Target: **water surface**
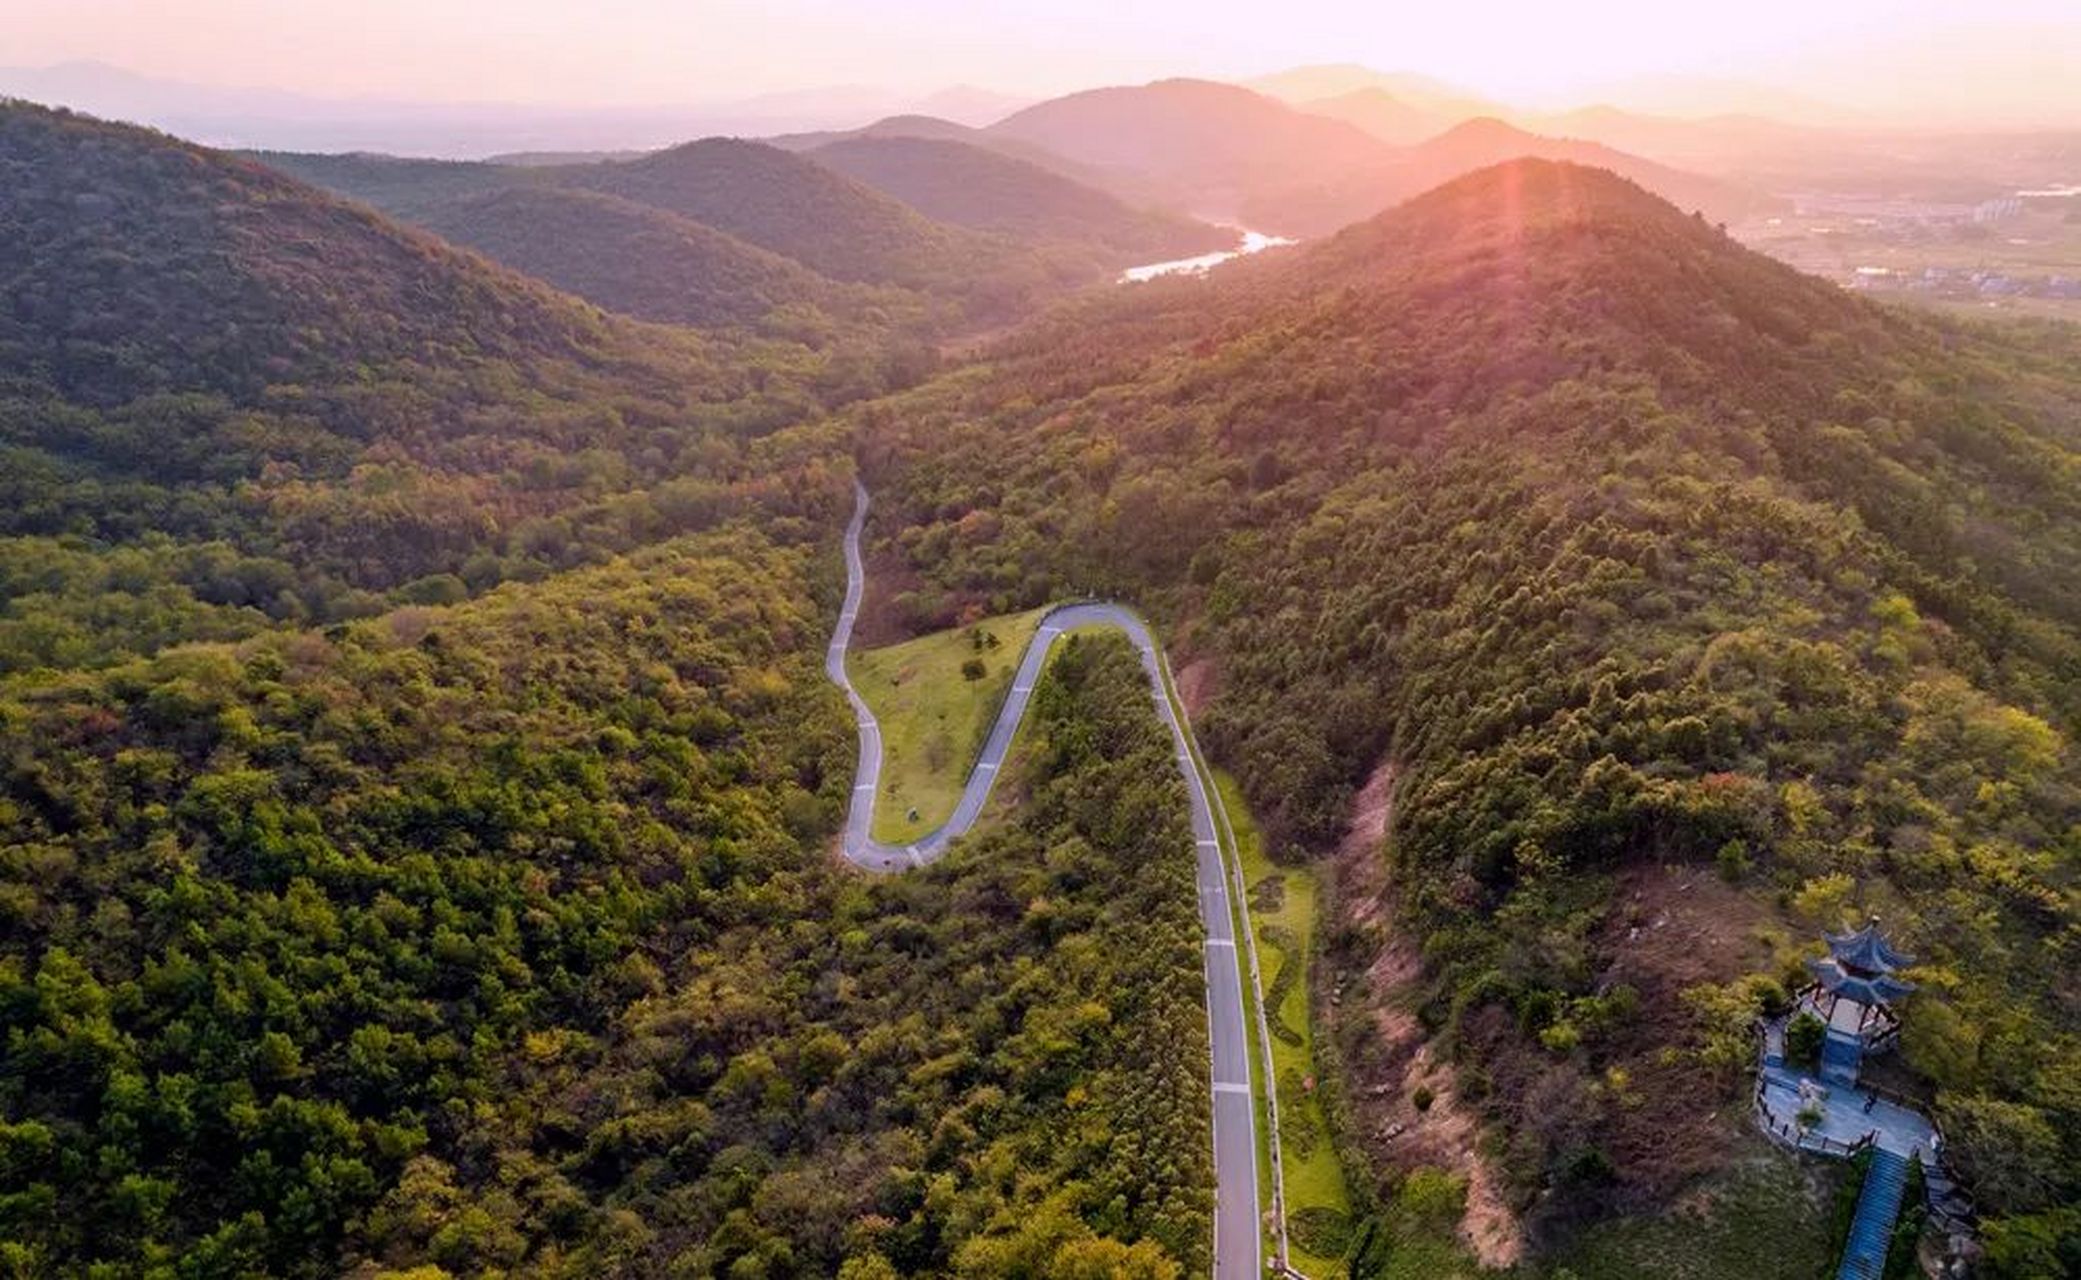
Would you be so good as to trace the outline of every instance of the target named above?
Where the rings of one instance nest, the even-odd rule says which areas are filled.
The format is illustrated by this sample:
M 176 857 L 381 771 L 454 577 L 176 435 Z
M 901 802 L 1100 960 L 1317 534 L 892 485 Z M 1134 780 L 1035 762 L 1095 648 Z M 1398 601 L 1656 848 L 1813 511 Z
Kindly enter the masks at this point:
M 1119 277 L 1119 283 L 1134 283 L 1172 274 L 1200 274 L 1237 257 L 1256 253 L 1267 248 L 1294 244 L 1294 240 L 1239 228 L 1240 240 L 1236 248 L 1196 256 L 1128 268 Z

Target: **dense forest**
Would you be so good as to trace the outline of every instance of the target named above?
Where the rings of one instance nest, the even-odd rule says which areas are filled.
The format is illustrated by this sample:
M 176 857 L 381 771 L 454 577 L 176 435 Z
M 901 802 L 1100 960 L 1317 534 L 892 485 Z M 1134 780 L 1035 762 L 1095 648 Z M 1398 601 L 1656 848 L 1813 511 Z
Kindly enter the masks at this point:
M 14 1275 L 654 1274 L 1173 1277 L 1206 1270 L 1210 1233 L 1203 997 L 1185 801 L 1133 655 L 1117 642 L 1070 645 L 1049 674 L 1011 779 L 1017 810 L 964 853 L 919 876 L 868 881 L 830 856 L 854 758 L 851 726 L 819 663 L 838 597 L 837 531 L 850 496 L 846 435 L 817 419 L 893 375 L 802 344 L 697 335 L 620 320 L 249 162 L 60 112 L 0 107 L 0 422 L 8 500 L 0 548 L 0 1268 Z
M 1877 910 L 1920 961 L 1904 1047 L 1982 1200 L 1997 1274 L 2046 1275 L 2081 1246 L 2081 1020 L 2073 1000 L 2081 826 L 2081 430 L 2081 356 L 2066 329 L 1988 331 L 1885 312 L 1760 257 L 1609 173 L 1521 161 L 1469 177 L 1327 241 L 1191 280 L 1126 290 L 1006 341 L 987 364 L 855 413 L 880 498 L 880 553 L 914 582 L 900 602 L 915 627 L 1085 589 L 1124 594 L 1158 607 L 1216 673 L 1202 729 L 1291 855 L 1331 845 L 1359 782 L 1384 759 L 1399 769 L 1389 847 L 1396 918 L 1420 945 L 1427 987 L 1419 1015 L 1489 1119 L 1517 1207 L 1544 1231 L 1601 1207 L 1663 1203 L 1725 1143 L 1684 1151 L 1665 1125 L 1693 1108 L 1701 1074 L 1734 1089 L 1748 1059 L 1748 1022 L 1793 982 L 1814 929 Z M 1614 987 L 1629 936 L 1619 882 L 1642 867 L 1706 866 L 1747 892 L 1780 943 L 1778 964 L 1645 1002 Z M 1386 939 L 1375 926 L 1332 939 L 1340 971 L 1360 975 Z M 1362 1073 L 1369 1040 L 1343 1046 Z
M 844 286 L 820 276 L 792 260 L 754 246 L 688 218 L 617 197 L 553 186 L 520 185 L 434 204 L 416 221 L 453 243 L 469 247 L 581 297 L 641 319 L 700 328 L 742 328 L 819 347 L 864 324 L 891 331 L 922 327 L 930 311 L 922 297 L 904 290 Z
M 8 920 L 0 980 L 8 1069 L 0 1080 L 0 1239 L 12 1274 L 71 1274 L 102 1261 L 129 1275 L 329 1275 L 363 1257 L 383 1269 L 433 1263 L 456 1275 L 636 1273 L 1174 1277 L 1203 1269 L 1208 1231 L 1205 1051 L 1188 829 L 1169 750 L 1124 645 L 1073 646 L 1040 694 L 1017 818 L 933 872 L 871 884 L 835 866 L 822 849 L 849 784 L 850 728 L 815 662 L 825 624 L 808 577 L 828 559 L 738 530 L 687 540 L 452 609 L 409 609 L 341 630 L 185 649 L 106 673 L 0 691 L 7 793 L 0 801 L 0 906 Z

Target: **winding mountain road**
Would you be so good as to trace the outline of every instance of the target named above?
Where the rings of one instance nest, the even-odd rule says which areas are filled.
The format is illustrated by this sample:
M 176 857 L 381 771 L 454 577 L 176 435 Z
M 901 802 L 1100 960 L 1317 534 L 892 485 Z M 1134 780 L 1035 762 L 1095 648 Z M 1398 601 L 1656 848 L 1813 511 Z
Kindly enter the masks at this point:
M 1068 630 L 1103 625 L 1121 630 L 1140 653 L 1158 714 L 1170 730 L 1189 800 L 1197 855 L 1198 900 L 1205 936 L 1203 962 L 1212 1062 L 1211 1106 L 1216 1187 L 1213 1260 L 1215 1280 L 1257 1280 L 1265 1270 L 1260 1243 L 1256 1113 L 1250 1080 L 1248 1028 L 1230 894 L 1210 800 L 1181 723 L 1166 690 L 1163 657 L 1148 629 L 1128 608 L 1100 601 L 1060 605 L 1045 615 L 1014 676 L 1013 683 L 951 817 L 944 825 L 909 845 L 890 845 L 873 840 L 871 826 L 883 758 L 881 727 L 845 670 L 849 642 L 864 592 L 864 564 L 859 544 L 870 501 L 866 489 L 856 485 L 856 506 L 844 539 L 848 591 L 827 654 L 826 673 L 847 695 L 859 726 L 859 758 L 842 844 L 845 858 L 864 868 L 890 872 L 928 864 L 943 855 L 950 843 L 971 829 L 982 812 L 1054 643 Z

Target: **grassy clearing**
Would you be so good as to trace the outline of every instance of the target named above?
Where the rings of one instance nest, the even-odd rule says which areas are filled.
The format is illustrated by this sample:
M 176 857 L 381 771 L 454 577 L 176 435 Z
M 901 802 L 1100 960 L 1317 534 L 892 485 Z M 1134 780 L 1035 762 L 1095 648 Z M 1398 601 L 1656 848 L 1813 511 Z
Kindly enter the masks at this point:
M 1265 1016 L 1272 1033 L 1272 1055 L 1278 1088 L 1284 1183 L 1289 1219 L 1289 1244 L 1294 1265 L 1311 1276 L 1322 1277 L 1342 1273 L 1337 1256 L 1312 1252 L 1302 1243 L 1310 1220 L 1330 1211 L 1349 1220 L 1349 1196 L 1318 1100 L 1310 1088 L 1314 1070 L 1307 968 L 1312 952 L 1316 920 L 1317 881 L 1312 870 L 1273 864 L 1233 778 L 1216 770 L 1216 784 L 1235 831 L 1249 901 L 1248 908 L 1264 981 Z
M 848 674 L 881 723 L 885 755 L 872 832 L 875 839 L 897 844 L 918 838 L 937 828 L 950 816 L 985 735 L 1044 610 L 985 619 L 974 627 L 943 631 L 897 645 L 850 655 Z M 963 675 L 964 663 L 981 661 L 985 673 L 976 680 Z

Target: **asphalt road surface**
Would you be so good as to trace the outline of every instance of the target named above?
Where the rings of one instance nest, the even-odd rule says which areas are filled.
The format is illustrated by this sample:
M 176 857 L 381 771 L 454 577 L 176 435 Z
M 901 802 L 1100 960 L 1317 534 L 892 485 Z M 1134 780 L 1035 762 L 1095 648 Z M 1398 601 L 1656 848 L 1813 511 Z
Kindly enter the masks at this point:
M 1203 958 L 1212 1062 L 1211 1106 L 1216 1190 L 1213 1255 L 1215 1280 L 1256 1280 L 1263 1275 L 1255 1131 L 1256 1111 L 1250 1085 L 1247 1023 L 1231 903 L 1209 798 L 1190 755 L 1184 730 L 1165 692 L 1156 642 L 1138 617 L 1124 607 L 1099 601 L 1060 605 L 1045 615 L 1016 672 L 1010 692 L 970 774 L 954 812 L 944 825 L 909 845 L 889 845 L 871 839 L 871 825 L 883 758 L 881 728 L 846 672 L 846 655 L 864 590 L 864 567 L 859 543 L 870 500 L 865 488 L 859 486 L 844 545 L 848 579 L 844 605 L 827 653 L 826 673 L 849 697 L 859 728 L 859 758 L 842 844 L 846 859 L 873 870 L 894 871 L 931 863 L 975 824 L 987 801 L 1053 643 L 1066 631 L 1091 626 L 1117 627 L 1139 651 L 1158 714 L 1170 730 L 1191 806 L 1191 824 L 1197 846 L 1198 899 L 1205 935 Z

